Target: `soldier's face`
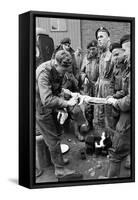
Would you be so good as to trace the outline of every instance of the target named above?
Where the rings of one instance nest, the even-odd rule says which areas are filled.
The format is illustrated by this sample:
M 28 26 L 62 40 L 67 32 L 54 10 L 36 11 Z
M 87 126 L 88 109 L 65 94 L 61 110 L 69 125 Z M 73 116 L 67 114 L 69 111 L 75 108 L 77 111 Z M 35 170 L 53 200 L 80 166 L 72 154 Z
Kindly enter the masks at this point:
M 87 52 L 87 58 L 89 59 L 95 57 L 97 55 L 98 51 L 97 47 L 90 47 Z
M 128 61 L 130 61 L 130 41 L 129 41 L 127 42 L 126 42 L 122 44 L 122 48 L 124 51 L 125 59 Z
M 105 32 L 100 32 L 99 30 L 97 37 L 99 47 L 107 47 L 108 44 L 110 40 L 110 38 L 109 38 L 107 33 Z
M 112 59 L 113 63 L 117 64 L 122 63 L 125 59 L 124 50 L 120 48 L 117 48 L 113 50 L 112 53 Z
M 66 67 L 62 67 L 64 66 L 57 65 L 56 67 L 56 71 L 57 70 L 59 74 L 63 75 L 67 72 L 70 72 L 72 70 L 72 66 Z
M 64 44 L 63 45 L 63 49 L 67 51 L 69 51 L 70 47 L 70 43 L 66 43 Z

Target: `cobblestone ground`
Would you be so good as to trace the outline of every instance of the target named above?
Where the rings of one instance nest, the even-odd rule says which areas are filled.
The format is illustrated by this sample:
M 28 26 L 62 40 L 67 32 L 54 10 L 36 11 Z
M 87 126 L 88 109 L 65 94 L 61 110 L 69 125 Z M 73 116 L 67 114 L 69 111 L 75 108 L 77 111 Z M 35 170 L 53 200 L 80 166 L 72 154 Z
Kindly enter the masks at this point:
M 67 166 L 68 168 L 77 170 L 83 174 L 83 180 L 87 180 L 100 179 L 107 175 L 108 165 L 109 161 L 108 156 L 104 156 L 88 155 L 86 153 L 86 159 L 83 160 L 81 159 L 80 150 L 85 147 L 85 142 L 79 142 L 78 140 L 72 132 L 69 133 L 65 133 L 62 138 L 62 143 L 69 145 L 70 149 L 67 153 L 64 154 L 64 157 L 68 158 L 70 161 L 70 162 Z M 43 173 L 40 177 L 36 178 L 36 182 L 38 183 L 47 182 L 56 182 L 58 181 L 55 176 L 54 173 L 54 169 L 52 165 L 48 167 L 44 169 L 43 168 Z M 126 170 L 124 167 L 124 163 L 122 163 L 121 170 L 121 177 L 129 177 L 130 175 L 130 170 Z

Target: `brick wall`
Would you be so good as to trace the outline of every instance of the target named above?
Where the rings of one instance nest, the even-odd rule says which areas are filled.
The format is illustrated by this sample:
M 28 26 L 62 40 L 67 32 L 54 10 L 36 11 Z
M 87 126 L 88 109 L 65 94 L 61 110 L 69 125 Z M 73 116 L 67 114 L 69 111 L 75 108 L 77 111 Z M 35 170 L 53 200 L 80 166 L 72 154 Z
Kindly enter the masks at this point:
M 81 20 L 81 39 L 82 49 L 84 49 L 85 51 L 87 43 L 91 41 L 93 39 L 95 39 L 95 32 L 99 27 L 103 26 L 107 28 L 109 30 L 110 34 L 111 42 L 115 42 L 119 41 L 121 37 L 125 34 L 130 34 L 130 23 L 116 22 L 99 21 L 95 21 Z

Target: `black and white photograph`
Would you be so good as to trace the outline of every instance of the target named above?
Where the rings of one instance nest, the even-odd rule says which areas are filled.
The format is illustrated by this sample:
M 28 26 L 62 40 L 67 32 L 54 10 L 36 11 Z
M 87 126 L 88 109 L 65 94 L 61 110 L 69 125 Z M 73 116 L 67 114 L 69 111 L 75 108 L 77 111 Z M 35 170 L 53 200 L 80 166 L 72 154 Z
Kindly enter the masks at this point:
M 0 150 L 1 154 L 0 177 L 0 199 L 9 199 L 20 200 L 31 199 L 36 200 L 41 199 L 72 200 L 77 199 L 82 200 L 87 199 L 106 200 L 110 199 L 115 200 L 129 200 L 137 195 L 138 181 L 137 164 L 138 140 L 137 136 L 138 128 L 137 118 L 138 110 L 138 82 L 137 53 L 138 41 L 137 37 L 138 27 L 138 14 L 136 1 L 116 0 L 93 1 L 89 0 L 83 1 L 50 0 L 30 1 L 26 0 L 20 1 L 15 0 L 11 1 L 3 1 L 1 5 L 1 29 L 0 33 L 1 43 L 0 53 L 1 57 L 1 90 L 0 107 L 1 117 L 1 139 Z
M 134 151 L 132 151 L 134 140 L 134 133 L 132 129 L 132 101 L 134 106 L 132 95 L 132 88 L 133 84 L 132 75 L 132 66 L 132 58 L 134 59 L 132 52 L 134 41 L 132 33 L 132 22 L 127 19 L 98 18 L 94 17 L 88 18 L 78 16 L 74 17 L 63 16 L 58 17 L 38 16 L 36 14 L 34 35 L 35 39 L 35 53 L 34 57 L 35 63 L 35 113 L 35 184 L 50 183 L 84 183 L 96 181 L 99 183 L 103 181 L 114 182 L 120 182 L 120 180 L 131 180 L 133 172 L 132 161 L 134 164 Z

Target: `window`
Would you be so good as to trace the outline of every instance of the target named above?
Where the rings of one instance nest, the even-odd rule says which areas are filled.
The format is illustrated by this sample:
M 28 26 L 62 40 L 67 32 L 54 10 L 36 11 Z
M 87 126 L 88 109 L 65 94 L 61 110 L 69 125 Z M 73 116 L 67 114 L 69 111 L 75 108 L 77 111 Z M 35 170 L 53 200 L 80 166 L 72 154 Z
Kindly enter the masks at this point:
M 50 20 L 50 29 L 52 32 L 55 31 L 67 31 L 67 28 L 66 19 L 62 19 L 52 18 Z

